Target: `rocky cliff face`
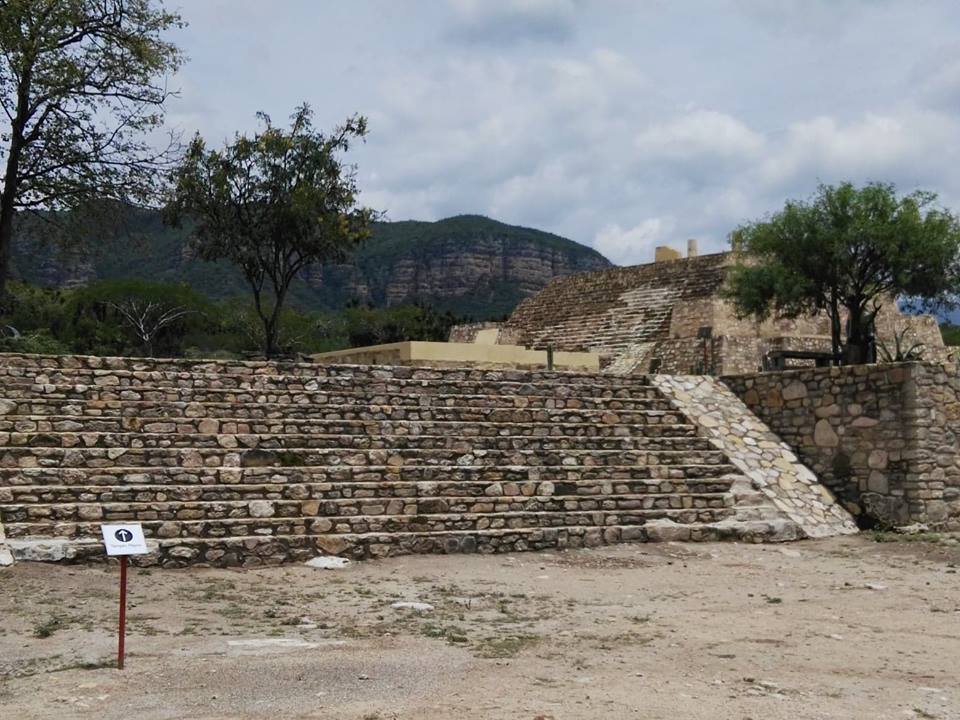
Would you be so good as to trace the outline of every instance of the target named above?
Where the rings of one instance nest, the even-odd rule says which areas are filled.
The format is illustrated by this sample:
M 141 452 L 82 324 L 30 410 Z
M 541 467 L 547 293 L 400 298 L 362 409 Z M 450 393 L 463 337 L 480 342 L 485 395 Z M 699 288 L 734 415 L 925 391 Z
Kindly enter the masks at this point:
M 62 248 L 53 243 L 36 240 L 24 241 L 17 247 L 12 260 L 12 269 L 15 277 L 24 277 L 33 283 L 48 287 L 70 288 L 85 284 L 96 278 L 96 269 L 93 261 L 87 254 L 74 248 Z
M 439 243 L 434 254 L 427 257 L 405 257 L 394 263 L 388 282 L 380 289 L 387 304 L 396 304 L 418 297 L 453 298 L 485 290 L 502 283 L 508 284 L 520 295 L 525 297 L 535 294 L 554 277 L 606 267 L 608 263 L 590 256 L 572 257 L 558 250 L 531 242 L 515 242 L 503 237 L 485 237 L 476 239 L 467 249 L 454 242 Z
M 460 216 L 435 222 L 408 221 L 376 224 L 371 240 L 359 249 L 348 264 L 309 267 L 293 300 L 308 309 L 338 308 L 351 301 L 388 305 L 421 301 L 480 319 L 508 314 L 520 300 L 541 290 L 552 278 L 577 272 L 603 269 L 611 265 L 600 253 L 572 241 L 533 229 L 511 226 L 478 216 Z M 134 277 L 153 280 L 186 282 L 216 299 L 246 294 L 247 289 L 235 268 L 201 262 L 189 251 L 186 234 L 162 227 L 157 218 L 146 213 L 139 229 L 141 241 L 134 243 L 117 240 L 102 243 L 81 262 L 75 253 L 67 262 L 55 253 L 39 254 L 23 243 L 15 254 L 15 270 L 22 279 L 44 285 L 61 286 L 94 280 Z

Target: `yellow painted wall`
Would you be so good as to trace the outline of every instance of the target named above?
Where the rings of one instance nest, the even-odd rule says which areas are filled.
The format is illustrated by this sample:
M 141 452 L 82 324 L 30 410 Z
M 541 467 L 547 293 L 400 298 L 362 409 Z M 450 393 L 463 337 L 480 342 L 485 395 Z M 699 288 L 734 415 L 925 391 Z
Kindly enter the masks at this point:
M 323 363 L 374 364 L 419 364 L 428 365 L 432 363 L 473 365 L 546 366 L 546 352 L 515 345 L 489 345 L 477 343 L 454 343 L 411 341 L 322 353 L 313 355 L 313 360 Z M 585 352 L 558 352 L 554 352 L 554 368 L 559 369 L 570 369 L 599 372 L 599 355 Z

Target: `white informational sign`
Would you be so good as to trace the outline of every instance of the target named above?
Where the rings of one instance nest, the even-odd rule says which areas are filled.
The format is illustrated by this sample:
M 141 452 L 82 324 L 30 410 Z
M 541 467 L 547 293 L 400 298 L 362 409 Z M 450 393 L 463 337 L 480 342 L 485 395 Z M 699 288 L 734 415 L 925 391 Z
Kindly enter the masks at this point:
M 123 524 L 105 524 L 101 526 L 103 538 L 106 550 L 108 556 L 140 555 L 149 553 L 141 525 L 137 523 L 127 523 Z

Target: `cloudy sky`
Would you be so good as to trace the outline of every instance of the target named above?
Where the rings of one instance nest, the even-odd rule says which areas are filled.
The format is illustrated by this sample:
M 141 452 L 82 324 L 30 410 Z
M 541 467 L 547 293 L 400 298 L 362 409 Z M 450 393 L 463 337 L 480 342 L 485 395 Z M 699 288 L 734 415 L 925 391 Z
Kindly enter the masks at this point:
M 280 120 L 304 100 L 315 107 L 318 125 L 328 129 L 357 111 L 370 119 L 368 143 L 353 153 L 366 204 L 385 211 L 390 219 L 436 219 L 460 213 L 481 213 L 506 222 L 548 230 L 595 247 L 617 264 L 650 261 L 653 246 L 699 238 L 702 251 L 721 250 L 732 227 L 779 208 L 786 198 L 808 196 L 819 182 L 889 180 L 905 191 L 921 188 L 939 192 L 942 203 L 960 212 L 960 2 L 949 0 L 293 0 L 168 0 L 190 25 L 174 37 L 191 59 L 173 83 L 182 93 L 169 112 L 170 124 L 219 144 L 237 130 L 252 131 L 259 109 Z

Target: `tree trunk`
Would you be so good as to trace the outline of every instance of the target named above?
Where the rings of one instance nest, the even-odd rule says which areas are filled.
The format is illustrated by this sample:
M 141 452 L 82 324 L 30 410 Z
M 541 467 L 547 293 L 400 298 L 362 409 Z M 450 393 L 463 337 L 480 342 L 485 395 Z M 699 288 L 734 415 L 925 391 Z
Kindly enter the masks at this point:
M 6 300 L 6 287 L 9 276 L 9 268 L 12 248 L 14 225 L 19 187 L 19 174 L 21 158 L 26 142 L 24 131 L 30 115 L 29 108 L 33 68 L 33 58 L 25 58 L 21 70 L 21 75 L 17 88 L 17 111 L 11 123 L 7 162 L 4 173 L 2 194 L 0 192 L 0 306 L 4 305 Z
M 5 302 L 14 230 L 14 221 L 16 210 L 16 198 L 18 189 L 17 176 L 22 147 L 18 137 L 18 133 L 14 133 L 15 137 L 11 141 L 5 174 L 3 190 L 0 194 L 0 306 Z
M 844 353 L 844 364 L 852 365 L 865 363 L 868 359 L 869 335 L 869 323 L 864 322 L 862 309 L 858 305 L 853 307 L 847 306 L 849 329 L 846 347 Z
M 841 350 L 841 326 L 839 306 L 835 293 L 831 298 L 830 316 L 831 328 L 831 348 L 834 358 L 839 357 Z
M 266 334 L 265 341 L 267 358 L 271 358 L 279 354 L 279 346 L 280 315 L 288 286 L 275 287 L 274 304 L 268 323 L 265 319 L 265 326 Z
M 264 353 L 267 359 L 271 359 L 277 355 L 278 328 L 274 317 L 272 315 L 268 318 L 264 318 Z

